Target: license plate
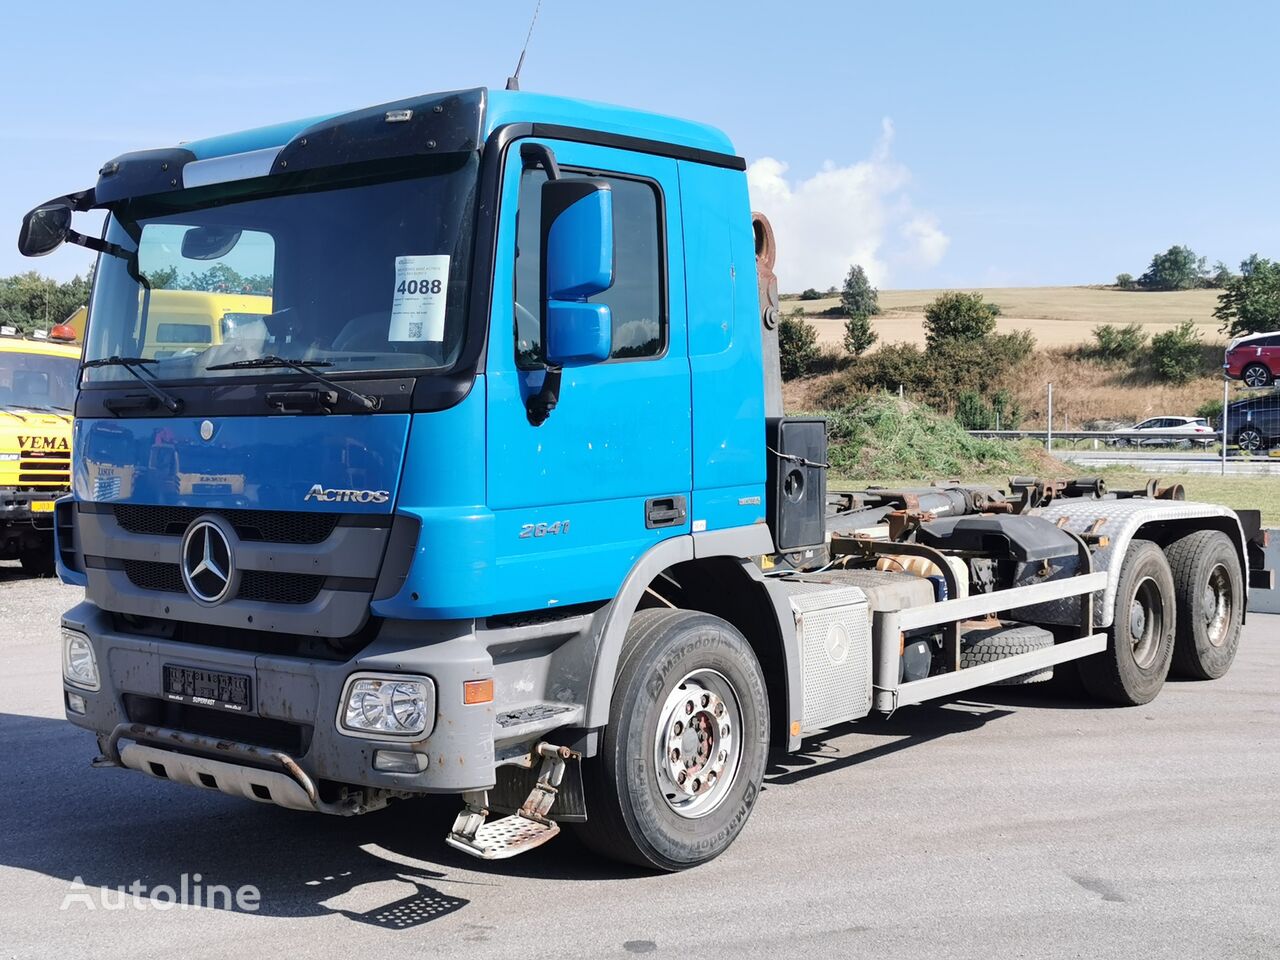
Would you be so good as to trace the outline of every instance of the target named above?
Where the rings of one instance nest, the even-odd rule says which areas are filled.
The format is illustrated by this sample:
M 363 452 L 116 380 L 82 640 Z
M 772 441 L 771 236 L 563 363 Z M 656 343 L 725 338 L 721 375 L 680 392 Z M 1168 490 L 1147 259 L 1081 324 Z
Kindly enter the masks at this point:
M 249 712 L 252 708 L 250 676 L 168 664 L 163 666 L 163 688 L 165 698 L 172 701 L 239 712 Z
M 54 501 L 31 501 L 30 506 L 33 513 L 45 513 L 54 511 Z

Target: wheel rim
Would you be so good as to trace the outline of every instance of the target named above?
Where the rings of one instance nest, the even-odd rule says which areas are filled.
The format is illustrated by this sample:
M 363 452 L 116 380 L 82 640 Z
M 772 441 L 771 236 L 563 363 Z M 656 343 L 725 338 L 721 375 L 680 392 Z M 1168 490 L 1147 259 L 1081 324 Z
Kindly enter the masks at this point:
M 697 670 L 686 675 L 670 692 L 660 712 L 655 741 L 655 756 L 660 790 L 668 806 L 680 816 L 692 819 L 707 815 L 719 805 L 729 793 L 741 761 L 742 745 L 741 735 L 742 721 L 740 701 L 732 684 L 721 674 L 712 670 Z
M 1261 436 L 1255 429 L 1249 429 L 1241 432 L 1238 439 L 1238 443 L 1241 448 L 1247 450 L 1255 450 L 1259 448 L 1261 444 Z
M 1130 609 L 1129 622 L 1130 640 L 1133 658 L 1139 668 L 1146 669 L 1156 662 L 1164 630 L 1164 615 L 1159 586 L 1152 578 L 1146 578 L 1138 584 Z
M 1234 600 L 1231 588 L 1230 575 L 1224 564 L 1217 564 L 1210 573 L 1204 588 L 1203 599 L 1203 608 L 1205 615 L 1206 638 L 1213 647 L 1220 647 L 1225 644 L 1233 617 Z
M 1268 379 L 1268 372 L 1263 368 L 1257 365 L 1253 365 L 1246 370 L 1244 375 L 1244 379 L 1247 385 L 1252 387 L 1265 386 Z

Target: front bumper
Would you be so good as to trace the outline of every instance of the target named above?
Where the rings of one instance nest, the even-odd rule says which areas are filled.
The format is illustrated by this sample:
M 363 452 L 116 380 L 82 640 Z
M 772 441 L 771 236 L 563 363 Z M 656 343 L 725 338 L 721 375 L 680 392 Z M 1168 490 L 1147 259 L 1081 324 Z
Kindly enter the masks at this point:
M 46 491 L 38 491 L 9 488 L 0 488 L 0 537 L 5 536 L 6 531 L 29 529 L 52 531 L 54 523 L 53 503 L 59 497 L 65 494 L 65 491 L 52 490 Z
M 85 601 L 63 615 L 64 626 L 87 634 L 95 651 L 101 687 L 95 693 L 64 683 L 65 692 L 83 699 L 83 713 L 66 709 L 69 721 L 98 735 L 103 765 L 128 767 L 152 775 L 298 809 L 350 815 L 375 808 L 391 797 L 427 793 L 461 793 L 494 788 L 497 768 L 522 756 L 549 731 L 582 721 L 581 701 L 546 704 L 542 679 L 551 675 L 550 660 L 585 636 L 590 617 L 521 629 L 478 630 L 475 621 L 385 621 L 377 638 L 348 661 L 340 662 L 200 645 L 124 632 L 115 627 L 112 615 Z M 423 675 L 434 683 L 435 707 L 431 724 L 418 738 L 352 736 L 339 730 L 337 716 L 347 681 L 355 673 Z M 162 676 L 165 663 L 247 676 L 252 682 L 251 711 L 234 712 L 166 700 Z M 374 755 L 382 750 L 418 754 L 416 773 L 375 770 Z M 496 693 L 492 703 L 463 703 L 464 682 L 492 679 Z
M 463 681 L 493 677 L 493 660 L 474 635 L 469 620 L 413 625 L 419 637 L 411 647 L 391 629 L 348 662 L 324 661 L 189 644 L 120 632 L 114 628 L 111 616 L 90 603 L 82 603 L 63 616 L 64 626 L 86 633 L 94 648 L 102 686 L 94 693 L 63 683 L 66 691 L 84 698 L 84 714 L 66 710 L 69 721 L 97 734 L 105 759 L 120 764 L 130 744 L 282 772 L 297 783 L 313 782 L 319 799 L 338 797 L 344 787 L 362 787 L 394 793 L 457 792 L 488 788 L 494 784 L 494 704 L 462 704 Z M 350 673 L 370 672 L 430 675 L 436 687 L 435 724 L 413 743 L 406 738 L 362 739 L 342 733 L 337 726 L 338 705 Z M 161 677 L 165 663 L 249 676 L 253 685 L 252 710 L 243 714 L 168 702 Z M 420 773 L 390 773 L 373 769 L 374 754 L 380 749 L 423 754 Z M 288 769 L 281 756 L 296 764 L 297 772 Z M 194 777 L 199 765 L 188 763 Z M 122 763 L 151 773 L 139 764 Z

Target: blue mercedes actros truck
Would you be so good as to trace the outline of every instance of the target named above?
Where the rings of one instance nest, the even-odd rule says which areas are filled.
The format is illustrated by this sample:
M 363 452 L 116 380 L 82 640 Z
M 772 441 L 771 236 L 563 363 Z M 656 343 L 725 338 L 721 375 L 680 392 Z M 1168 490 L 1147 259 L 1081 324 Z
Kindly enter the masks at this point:
M 353 815 L 425 794 L 457 794 L 461 807 L 447 842 L 482 858 L 508 857 L 546 841 L 566 822 L 600 853 L 656 869 L 683 869 L 721 854 L 743 829 L 759 796 L 769 752 L 797 751 L 807 733 L 995 682 L 1033 682 L 1076 660 L 1088 690 L 1110 703 L 1143 704 L 1156 696 L 1170 670 L 1205 679 L 1223 675 L 1236 653 L 1249 585 L 1265 584 L 1257 516 L 1185 501 L 1177 487 L 1110 493 L 1100 480 L 1012 480 L 1006 489 L 954 481 L 828 494 L 824 422 L 783 416 L 778 376 L 773 235 L 750 211 L 744 162 L 718 130 L 673 118 L 529 93 L 478 89 L 437 94 L 121 156 L 103 165 L 94 187 L 47 202 L 24 218 L 18 246 L 34 256 L 71 241 L 98 252 L 75 415 L 73 494 L 56 505 L 58 573 L 86 593 L 61 622 L 66 717 L 97 736 L 99 765 L 306 811 Z M 187 289 L 251 294 L 262 310 L 192 319 L 155 291 Z M 75 212 L 106 211 L 100 236 L 76 231 Z

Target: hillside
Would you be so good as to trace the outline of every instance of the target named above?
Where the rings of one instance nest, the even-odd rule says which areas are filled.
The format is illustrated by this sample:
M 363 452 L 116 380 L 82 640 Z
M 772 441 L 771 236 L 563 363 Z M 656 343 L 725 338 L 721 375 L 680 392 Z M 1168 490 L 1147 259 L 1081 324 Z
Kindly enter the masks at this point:
M 1070 346 L 1090 340 L 1092 328 L 1101 324 L 1141 324 L 1152 334 L 1169 329 L 1190 318 L 1203 328 L 1205 342 L 1224 340 L 1211 313 L 1217 302 L 1218 290 L 1167 292 L 1124 291 L 1106 287 L 1031 287 L 1023 288 L 971 288 L 1002 308 L 997 328 L 1002 332 L 1029 329 L 1043 348 Z M 884 313 L 872 321 L 882 343 L 905 342 L 923 345 L 923 308 L 943 290 L 882 290 L 878 298 Z M 821 343 L 839 344 L 843 335 L 843 318 L 814 316 L 839 305 L 837 297 L 804 302 L 788 296 L 783 305 L 784 313 L 800 306 L 818 330 Z

